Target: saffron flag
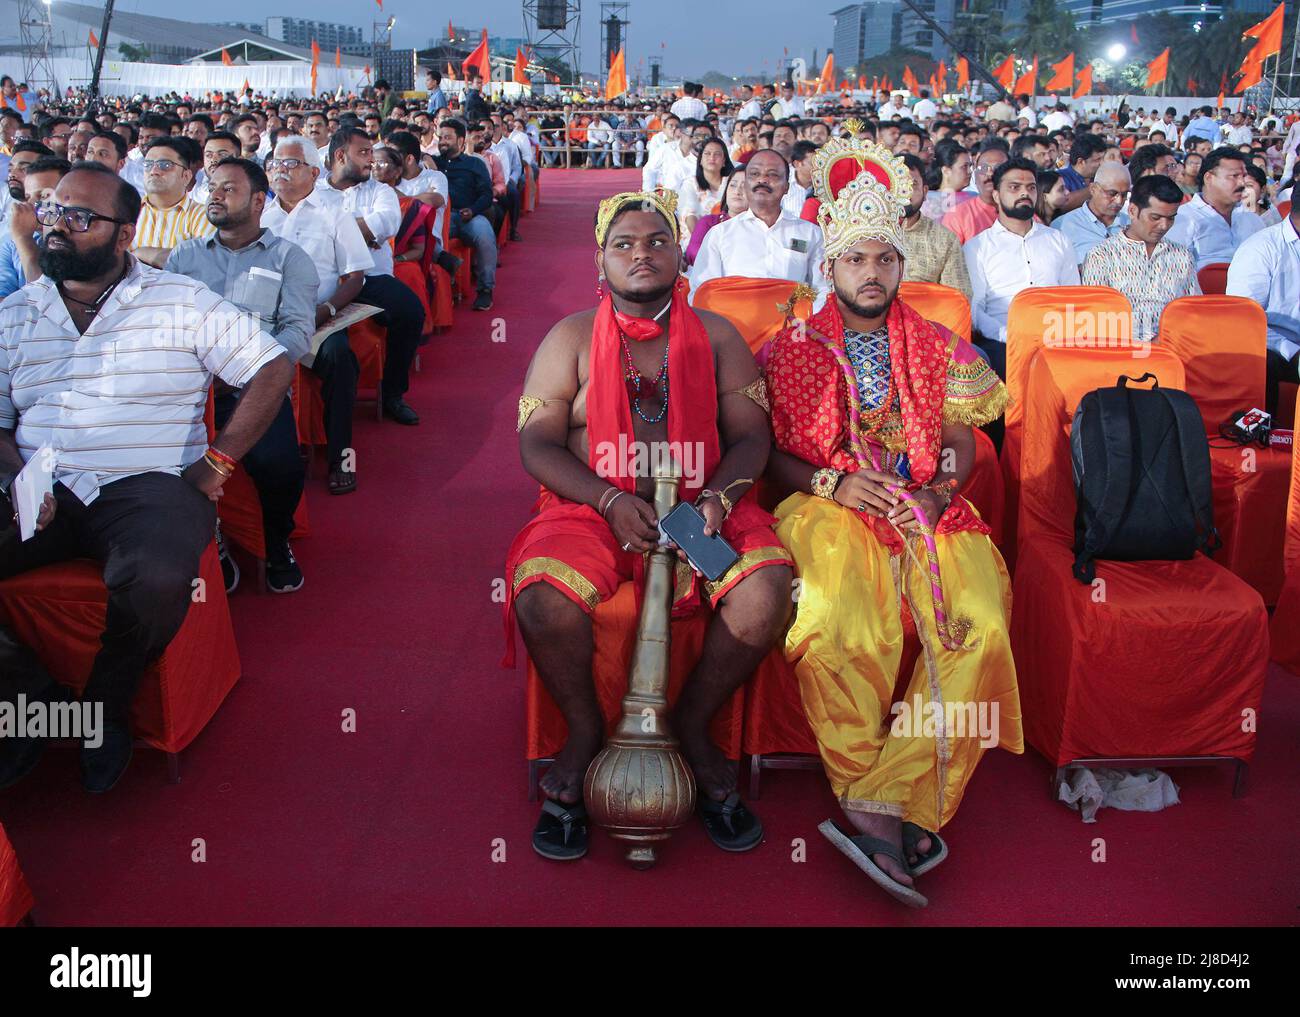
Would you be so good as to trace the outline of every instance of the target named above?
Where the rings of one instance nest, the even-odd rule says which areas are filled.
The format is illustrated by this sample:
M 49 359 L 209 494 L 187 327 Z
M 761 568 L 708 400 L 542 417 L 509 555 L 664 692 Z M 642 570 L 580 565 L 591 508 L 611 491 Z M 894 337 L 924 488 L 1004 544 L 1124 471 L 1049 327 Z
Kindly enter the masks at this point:
M 1072 95 L 1073 99 L 1081 99 L 1092 92 L 1093 84 L 1093 68 L 1090 62 L 1084 65 L 1078 76 L 1078 84 Z
M 527 72 L 527 61 L 521 48 L 517 48 L 513 74 L 513 82 L 525 85 L 530 85 L 531 81 Z
M 1131 25 L 1131 40 L 1134 45 L 1138 45 L 1140 44 L 1135 21 Z
M 834 87 L 834 61 L 833 52 L 828 52 L 818 83 L 817 92 L 821 94 Z
M 341 47 L 336 45 L 336 52 L 335 57 L 334 64 L 336 68 L 341 68 Z
M 1267 18 L 1245 30 L 1242 38 L 1253 37 L 1258 40 L 1255 49 L 1262 65 L 1263 59 L 1280 52 L 1282 46 L 1283 32 L 1284 3 L 1280 3 L 1277 7 Z
M 958 91 L 964 91 L 969 84 L 970 79 L 969 66 L 967 58 L 959 56 L 956 62 L 957 79 L 957 87 Z
M 1003 88 L 1010 90 L 1015 80 L 1015 57 L 1013 52 L 997 67 L 993 69 L 993 77 Z
M 449 18 L 448 30 L 449 38 L 449 42 L 455 42 L 456 38 L 454 28 L 451 19 Z
M 250 83 L 248 78 L 245 78 L 241 90 L 240 94 L 242 95 L 247 93 L 250 89 Z
M 491 73 L 490 54 L 488 44 L 488 38 L 486 29 L 484 29 L 479 44 L 462 63 L 462 72 L 467 71 L 471 67 L 476 68 L 486 79 L 490 78 Z
M 920 85 L 909 65 L 905 65 L 902 78 L 904 86 L 913 94 L 918 94 L 920 90 Z
M 1170 51 L 1168 47 L 1147 65 L 1147 74 L 1146 87 L 1150 89 L 1166 80 Z
M 1227 76 L 1225 70 L 1221 77 L 1221 81 L 1216 108 L 1221 109 L 1224 107 L 1227 88 Z
M 1058 63 L 1052 65 L 1053 75 L 1045 86 L 1045 91 L 1072 91 L 1074 86 L 1075 70 L 1075 55 L 1072 53 Z
M 612 100 L 628 91 L 628 84 L 626 72 L 624 47 L 621 47 L 613 59 L 610 66 L 605 95 L 606 100 Z
M 859 90 L 865 90 L 866 88 L 865 76 L 859 75 L 857 86 Z
M 934 74 L 933 79 L 937 86 L 936 90 L 936 94 L 943 94 L 946 90 L 946 82 L 948 70 L 944 61 L 940 60 Z
M 90 48 L 95 49 L 99 49 L 99 42 L 93 30 L 88 30 L 88 39 Z
M 448 61 L 446 68 L 446 77 L 453 79 L 455 78 L 455 72 L 451 63 Z
M 1037 89 L 1038 59 L 1035 54 L 1030 68 L 1016 82 L 1013 91 L 1015 95 L 1034 95 Z
M 1261 51 L 1263 44 L 1261 40 L 1247 54 L 1237 73 L 1241 76 L 1234 90 L 1234 94 L 1243 94 L 1246 90 L 1259 84 L 1263 78 L 1263 63 L 1265 56 Z
M 1198 90 L 1199 86 L 1198 82 L 1194 79 L 1189 77 L 1187 81 L 1187 90 L 1189 95 L 1195 95 Z
M 319 63 L 320 49 L 317 42 L 313 37 L 311 44 L 312 61 L 310 71 L 310 80 L 311 92 L 314 97 L 317 93 L 318 67 Z
M 383 9 L 383 0 L 376 0 L 379 10 L 382 11 Z
M 225 48 L 221 49 L 221 61 L 224 66 L 233 66 L 233 61 Z

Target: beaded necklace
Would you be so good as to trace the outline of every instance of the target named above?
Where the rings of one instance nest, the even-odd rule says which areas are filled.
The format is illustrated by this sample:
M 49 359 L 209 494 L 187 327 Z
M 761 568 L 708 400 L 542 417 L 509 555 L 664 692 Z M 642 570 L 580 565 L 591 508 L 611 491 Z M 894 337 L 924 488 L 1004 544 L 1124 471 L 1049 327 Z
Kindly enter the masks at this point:
M 666 342 L 660 369 L 656 377 L 648 381 L 635 367 L 626 336 L 620 330 L 620 338 L 625 364 L 625 377 L 634 412 L 647 424 L 657 424 L 665 418 L 668 409 L 669 393 L 668 362 L 670 342 Z M 641 398 L 660 398 L 661 406 L 655 417 L 648 417 L 641 407 Z

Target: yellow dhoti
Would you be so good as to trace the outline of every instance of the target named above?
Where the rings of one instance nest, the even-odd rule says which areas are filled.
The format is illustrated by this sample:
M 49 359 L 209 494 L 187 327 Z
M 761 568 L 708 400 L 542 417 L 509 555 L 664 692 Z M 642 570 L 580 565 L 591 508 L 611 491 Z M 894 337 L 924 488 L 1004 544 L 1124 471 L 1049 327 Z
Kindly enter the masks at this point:
M 937 637 L 929 576 L 917 563 L 925 563 L 924 545 L 914 539 L 909 552 L 894 556 L 856 513 L 829 500 L 796 493 L 777 506 L 777 535 L 795 559 L 799 587 L 796 613 L 784 649 L 798 676 L 803 707 L 814 732 L 831 787 L 845 809 L 898 816 L 933 831 L 951 820 L 983 751 L 995 744 L 1015 753 L 1023 752 L 1020 706 L 1008 631 L 1012 592 L 1004 562 L 987 535 L 969 530 L 936 536 L 948 618 L 971 621 L 964 649 L 946 650 Z M 903 612 L 910 610 L 922 648 L 902 701 L 890 712 L 905 640 Z

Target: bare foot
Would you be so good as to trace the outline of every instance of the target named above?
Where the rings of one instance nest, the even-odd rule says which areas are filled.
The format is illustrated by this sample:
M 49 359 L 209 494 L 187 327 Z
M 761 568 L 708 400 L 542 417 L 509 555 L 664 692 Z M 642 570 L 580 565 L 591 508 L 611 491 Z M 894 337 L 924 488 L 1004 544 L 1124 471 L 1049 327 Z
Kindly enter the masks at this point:
M 920 862 L 922 858 L 929 854 L 932 847 L 932 843 L 931 839 L 928 835 L 924 835 L 914 843 L 914 849 L 909 851 L 905 848 L 904 853 L 910 866 L 914 866 Z
M 602 734 L 599 730 L 589 731 L 571 731 L 566 744 L 539 782 L 539 786 L 546 797 L 570 805 L 581 801 L 585 775 L 589 765 L 601 748 Z
M 690 728 L 683 731 L 678 723 L 678 734 L 682 754 L 693 773 L 699 790 L 713 800 L 721 802 L 737 789 L 737 777 L 731 763 L 711 739 L 706 729 L 698 732 Z
M 901 819 L 878 814 L 844 810 L 850 823 L 858 833 L 889 841 L 896 845 L 902 854 Z M 896 860 L 886 855 L 878 853 L 870 856 L 876 865 L 899 884 L 909 887 L 913 886 L 913 879 L 899 864 Z M 927 837 L 923 843 L 929 842 Z

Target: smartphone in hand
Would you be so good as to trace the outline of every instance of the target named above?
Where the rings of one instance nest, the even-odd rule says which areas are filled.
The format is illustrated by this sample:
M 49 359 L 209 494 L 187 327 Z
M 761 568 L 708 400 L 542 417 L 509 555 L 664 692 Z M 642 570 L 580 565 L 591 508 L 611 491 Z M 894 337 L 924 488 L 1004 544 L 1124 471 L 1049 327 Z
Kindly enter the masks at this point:
M 704 535 L 706 521 L 699 511 L 690 503 L 682 502 L 660 521 L 660 531 L 684 552 L 690 564 L 709 581 L 716 581 L 739 559 L 739 555 L 720 534 Z

